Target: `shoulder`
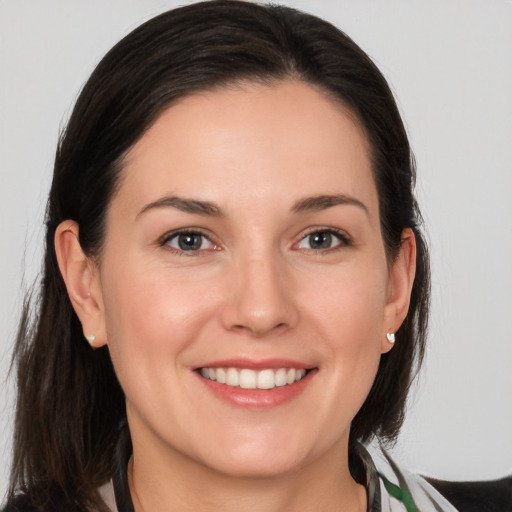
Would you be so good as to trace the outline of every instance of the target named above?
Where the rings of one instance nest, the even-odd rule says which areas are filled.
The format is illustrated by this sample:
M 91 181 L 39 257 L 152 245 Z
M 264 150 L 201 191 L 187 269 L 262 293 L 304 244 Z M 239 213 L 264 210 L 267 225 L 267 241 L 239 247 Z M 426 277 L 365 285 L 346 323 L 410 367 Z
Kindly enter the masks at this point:
M 50 502 L 43 504 L 36 504 L 26 493 L 20 493 L 10 498 L 1 510 L 1 512 L 86 512 L 86 511 L 61 496 L 55 496 Z
M 499 480 L 484 482 L 462 482 L 444 481 L 423 477 L 403 469 L 383 450 L 371 448 L 366 454 L 366 466 L 371 465 L 370 473 L 374 474 L 375 485 L 378 489 L 379 500 L 382 505 L 382 510 L 398 511 L 405 510 L 435 510 L 445 512 L 512 512 L 512 476 Z
M 512 512 L 512 475 L 501 479 L 488 481 L 448 481 L 426 478 L 429 483 L 452 503 L 461 512 Z
M 39 510 L 30 500 L 25 494 L 19 494 L 9 500 L 2 510 L 2 512 L 36 512 Z
M 23 493 L 20 493 L 15 496 L 10 498 L 4 508 L 2 508 L 2 512 L 37 512 L 41 509 L 35 505 L 27 495 Z
M 25 496 L 17 496 L 14 498 L 9 500 L 6 505 L 2 508 L 2 512 L 35 512 L 37 509 L 27 500 Z

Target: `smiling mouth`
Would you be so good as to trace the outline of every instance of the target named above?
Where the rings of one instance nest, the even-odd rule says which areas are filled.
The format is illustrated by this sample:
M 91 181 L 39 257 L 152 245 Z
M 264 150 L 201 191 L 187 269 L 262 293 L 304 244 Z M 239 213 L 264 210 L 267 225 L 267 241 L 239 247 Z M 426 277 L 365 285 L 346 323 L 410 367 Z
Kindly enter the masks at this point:
M 199 369 L 199 374 L 204 378 L 235 388 L 268 390 L 293 384 L 303 379 L 309 371 L 305 369 L 286 368 L 255 370 L 246 368 L 242 369 L 230 367 L 231 368 L 212 368 L 204 367 Z

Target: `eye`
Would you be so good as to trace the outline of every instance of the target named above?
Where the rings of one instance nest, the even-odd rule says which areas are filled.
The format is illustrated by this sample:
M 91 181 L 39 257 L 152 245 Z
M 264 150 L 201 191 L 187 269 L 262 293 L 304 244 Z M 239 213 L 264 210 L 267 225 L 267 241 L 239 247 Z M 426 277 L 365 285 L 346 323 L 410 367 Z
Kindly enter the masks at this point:
M 188 232 L 183 231 L 167 237 L 162 244 L 176 251 L 195 252 L 206 250 L 216 250 L 217 246 L 205 235 L 199 232 L 187 231 Z
M 322 230 L 317 230 L 309 233 L 302 238 L 297 245 L 297 249 L 315 250 L 319 251 L 333 249 L 337 248 L 337 247 L 349 245 L 349 241 L 347 237 L 341 233 L 331 230 L 324 229 Z

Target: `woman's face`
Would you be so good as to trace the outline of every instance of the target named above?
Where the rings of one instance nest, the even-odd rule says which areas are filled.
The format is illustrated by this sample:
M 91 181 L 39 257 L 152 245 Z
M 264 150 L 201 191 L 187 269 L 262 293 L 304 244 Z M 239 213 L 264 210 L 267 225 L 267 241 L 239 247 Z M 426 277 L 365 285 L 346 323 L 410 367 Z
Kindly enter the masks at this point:
M 164 112 L 127 155 L 120 185 L 108 211 L 106 239 L 97 276 L 99 310 L 117 375 L 126 394 L 128 415 L 136 456 L 176 458 L 229 474 L 260 476 L 281 474 L 345 453 L 351 421 L 366 398 L 376 373 L 381 353 L 391 348 L 385 333 L 399 328 L 397 300 L 405 294 L 404 271 L 388 266 L 381 235 L 377 191 L 373 181 L 367 141 L 354 116 L 307 84 L 290 81 L 269 86 L 251 85 L 220 89 L 187 97 Z

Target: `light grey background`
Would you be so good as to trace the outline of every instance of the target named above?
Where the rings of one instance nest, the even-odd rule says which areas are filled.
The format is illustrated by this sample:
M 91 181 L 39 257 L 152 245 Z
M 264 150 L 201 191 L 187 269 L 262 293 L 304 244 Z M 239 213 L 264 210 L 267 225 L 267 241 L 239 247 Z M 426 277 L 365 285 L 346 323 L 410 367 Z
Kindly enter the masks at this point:
M 433 316 L 427 360 L 410 404 L 408 418 L 394 453 L 399 460 L 412 469 L 442 478 L 463 479 L 492 478 L 512 471 L 512 6 L 511 0 L 397 0 L 386 2 L 379 0 L 290 0 L 283 2 L 327 18 L 344 30 L 373 57 L 395 90 L 418 161 L 418 195 L 422 203 L 432 247 L 433 267 Z M 40 267 L 43 234 L 42 219 L 59 129 L 63 127 L 78 91 L 102 55 L 127 32 L 155 14 L 184 2 L 149 0 L 45 0 L 0 0 L 0 341 L 0 499 L 6 489 L 13 405 L 13 383 L 4 382 L 24 289 L 33 281 Z

